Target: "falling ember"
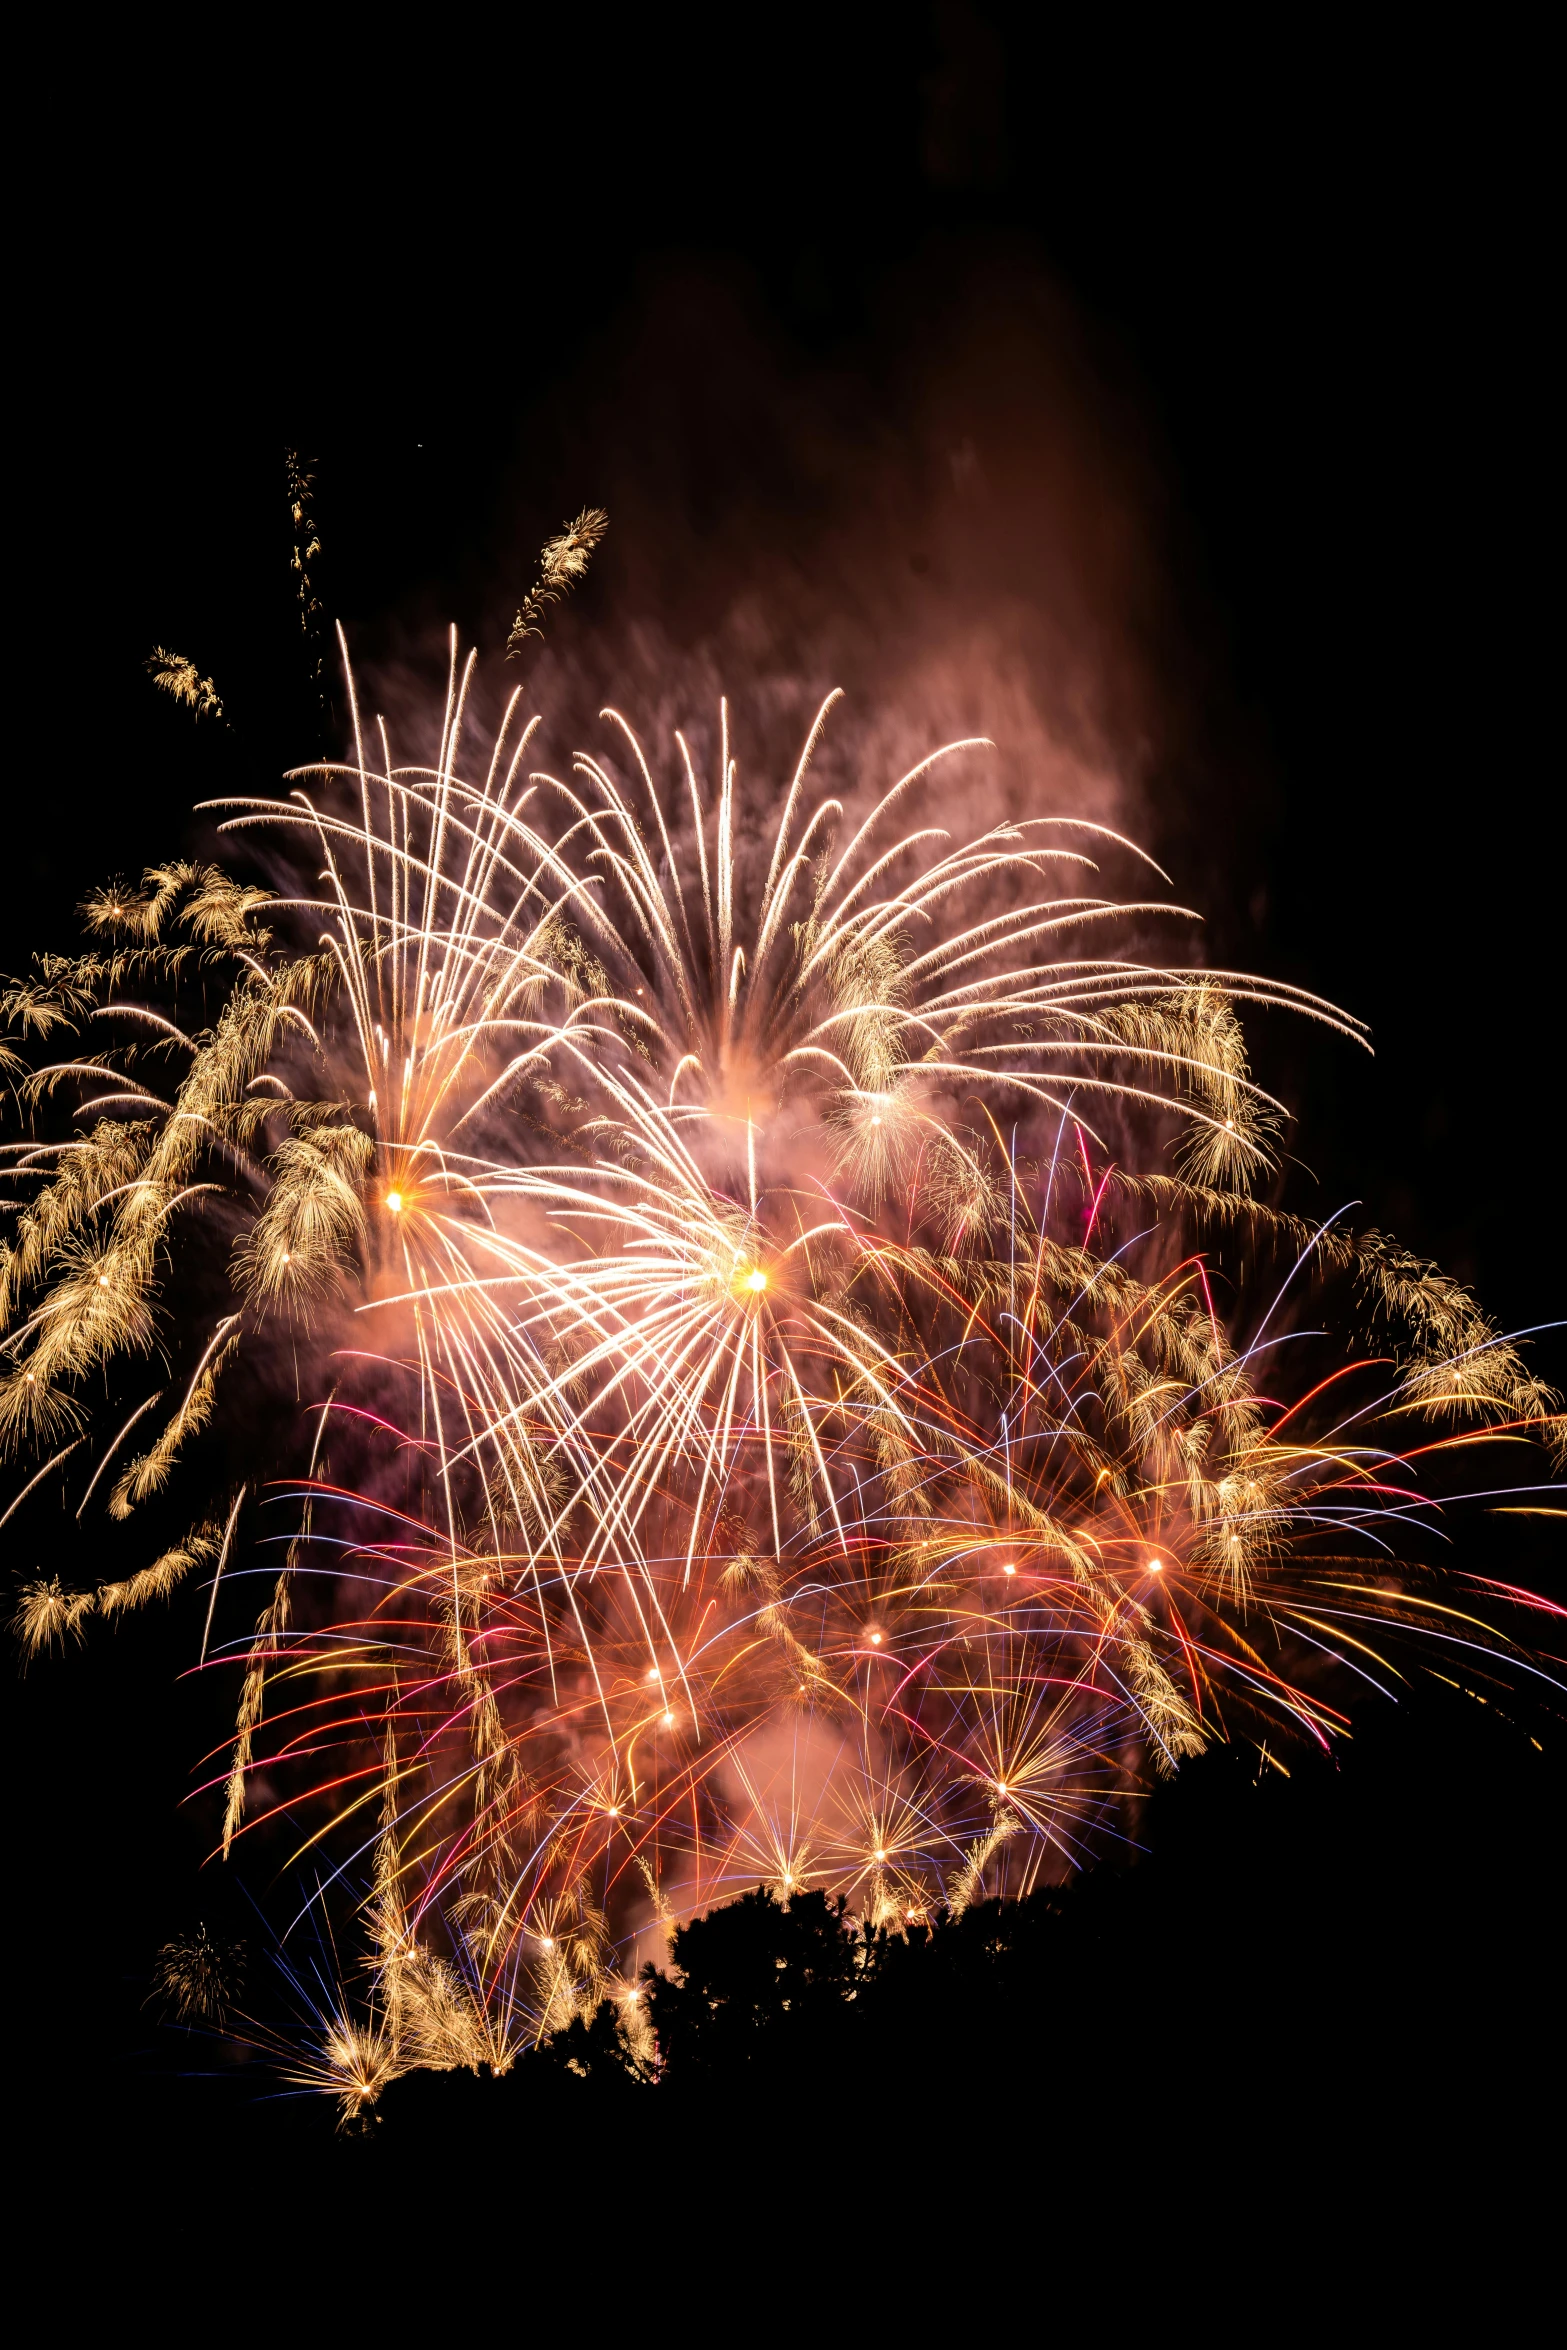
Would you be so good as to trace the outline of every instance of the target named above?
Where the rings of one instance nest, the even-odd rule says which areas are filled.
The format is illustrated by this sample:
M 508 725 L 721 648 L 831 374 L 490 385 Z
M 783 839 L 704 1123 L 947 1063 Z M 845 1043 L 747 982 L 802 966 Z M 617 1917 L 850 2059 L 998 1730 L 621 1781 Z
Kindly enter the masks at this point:
M 187 1512 L 188 1533 L 117 1581 L 74 1592 L 40 1568 L 16 1619 L 32 1652 L 189 1586 L 239 1699 L 216 1843 L 228 1854 L 307 1814 L 370 1944 L 374 1996 L 330 2022 L 324 2077 L 355 2111 L 408 2062 L 490 2065 L 611 1998 L 638 1937 L 758 1881 L 844 1894 L 884 1922 L 1052 1881 L 1123 1831 L 1126 1796 L 1261 1714 L 1270 1734 L 1325 1746 L 1345 1725 L 1319 1689 L 1325 1623 L 1357 1658 L 1438 1622 L 1387 1570 L 1410 1513 L 1386 1469 L 1412 1420 L 1549 1434 L 1557 1407 L 1462 1290 L 1383 1239 L 1298 1228 L 1252 1193 L 1275 1166 L 1282 1114 L 1248 1073 L 1240 1011 L 1285 1006 L 1358 1037 L 1356 1023 L 1291 987 L 1118 951 L 1183 919 L 1162 895 L 1114 879 L 1147 860 L 1105 827 L 1030 811 L 963 838 L 942 828 L 987 745 L 947 743 L 848 809 L 811 779 L 832 696 L 778 786 L 743 787 L 727 706 L 718 711 L 709 782 L 688 738 L 649 748 L 611 711 L 605 741 L 557 778 L 515 699 L 477 767 L 466 756 L 471 671 L 456 652 L 431 764 L 396 768 L 353 712 L 353 758 L 290 778 L 291 799 L 226 803 L 230 827 L 292 836 L 304 878 L 295 904 L 206 866 L 168 866 L 87 904 L 99 951 L 9 988 L 12 1044 L 93 1020 L 93 1042 L 14 1089 L 24 1111 L 81 1094 L 75 1125 L 10 1147 L 0 1439 L 25 1462 L 14 1509 L 49 1475 L 131 1538 L 216 1414 L 247 1483 Z M 1274 1403 L 1294 1358 L 1247 1353 L 1266 1314 L 1222 1324 L 1204 1263 L 1240 1230 L 1254 1266 L 1270 1249 L 1363 1291 L 1409 1341 L 1380 1406 L 1313 1420 Z M 591 509 L 547 548 L 513 648 L 581 572 L 604 519 Z M 228 1407 L 227 1366 L 238 1352 L 287 1412 Z M 281 1464 L 260 1450 L 295 1412 L 295 1360 L 311 1432 Z M 135 1055 L 150 1026 L 181 1073 L 152 1092 Z M 185 966 L 195 952 L 225 1004 L 192 1017 Z M 1472 1635 L 1504 1661 L 1509 1643 L 1470 1592 Z

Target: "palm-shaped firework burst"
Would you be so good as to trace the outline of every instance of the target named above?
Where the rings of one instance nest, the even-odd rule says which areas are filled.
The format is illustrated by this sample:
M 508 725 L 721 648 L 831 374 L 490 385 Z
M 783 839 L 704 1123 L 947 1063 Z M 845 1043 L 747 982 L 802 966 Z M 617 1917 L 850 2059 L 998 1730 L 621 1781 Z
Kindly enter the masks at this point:
M 783 788 L 742 786 L 724 712 L 707 780 L 683 737 L 650 749 L 611 711 L 605 749 L 549 776 L 514 697 L 481 773 L 468 770 L 470 684 L 454 655 L 436 759 L 407 769 L 355 719 L 352 760 L 299 775 L 290 800 L 228 806 L 228 826 L 291 833 L 320 881 L 275 901 L 210 867 L 170 866 L 89 902 L 94 952 L 46 962 L 6 1000 L 20 1035 L 70 1028 L 83 1050 L 19 1078 L 23 1108 L 74 1100 L 68 1132 L 11 1146 L 22 1206 L 4 1271 L 9 1322 L 0 1421 L 36 1483 L 56 1469 L 124 1519 L 164 1485 L 246 1361 L 255 1391 L 298 1387 L 314 1426 L 287 1460 L 265 1454 L 159 1558 L 97 1590 L 33 1581 L 18 1620 L 33 1649 L 207 1572 L 202 1654 L 242 1666 L 238 1735 L 222 1774 L 222 1844 L 303 1818 L 328 1882 L 357 1888 L 377 1975 L 369 2011 L 331 2015 L 314 2073 L 362 2100 L 400 2063 L 494 2061 L 600 1998 L 643 1932 L 756 1881 L 842 1890 L 878 1925 L 1062 1874 L 1123 1823 L 1148 1775 L 1252 1726 L 1326 1742 L 1341 1724 L 1342 1679 L 1435 1620 L 1417 1576 L 1388 1569 L 1415 1501 L 1405 1427 L 1557 1432 L 1551 1399 L 1458 1287 L 1384 1241 L 1298 1227 L 1254 1200 L 1282 1115 L 1249 1076 L 1236 1006 L 1271 1002 L 1358 1033 L 1352 1020 L 1293 989 L 1183 966 L 1168 902 L 1099 896 L 1099 868 L 1139 854 L 1104 828 L 1039 813 L 964 837 L 929 813 L 987 747 L 952 743 L 848 810 L 810 780 L 829 700 Z M 1335 1269 L 1402 1330 L 1400 1359 L 1338 1404 L 1277 1402 L 1276 1332 L 1252 1315 L 1244 1345 L 1221 1320 L 1201 1233 L 1303 1277 Z M 287 1543 L 259 1619 L 235 1637 L 223 1595 L 281 1522 Z M 1493 1660 L 1511 1653 L 1495 1592 L 1464 1604 Z M 1169 963 L 1116 951 L 1132 927 L 1171 930 Z M 181 1368 L 138 1397 L 133 1374 L 163 1345 Z M 216 985 L 217 1018 L 192 1034 L 182 1005 Z

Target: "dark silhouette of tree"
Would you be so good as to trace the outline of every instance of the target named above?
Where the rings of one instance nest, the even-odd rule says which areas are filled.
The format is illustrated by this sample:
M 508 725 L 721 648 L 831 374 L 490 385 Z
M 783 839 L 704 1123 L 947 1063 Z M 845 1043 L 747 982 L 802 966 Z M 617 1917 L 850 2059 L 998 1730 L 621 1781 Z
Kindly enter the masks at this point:
M 680 2083 L 729 2078 L 750 2068 L 797 2060 L 801 2051 L 840 2043 L 846 2008 L 865 1996 L 867 1950 L 845 1918 L 846 1903 L 815 1891 L 800 1891 L 785 1903 L 760 1886 L 734 1903 L 682 1925 L 674 1934 L 670 1970 L 643 1969 L 644 1998 L 658 2043 L 662 2077 Z
M 630 2088 L 648 2086 L 648 2079 L 623 2035 L 615 2003 L 605 1999 L 588 2019 L 575 2018 L 569 2026 L 553 2034 L 524 2062 L 533 2083 L 542 2085 L 545 2081 L 586 2083 L 596 2096 L 622 2100 Z
M 1297 1765 L 1294 1778 L 1230 1749 L 1191 1765 L 1152 1801 L 1136 1865 L 1099 1869 L 1017 1901 L 985 1900 L 894 1933 L 865 1930 L 843 1904 L 806 1890 L 785 1898 L 763 1887 L 676 1930 L 665 1966 L 644 1968 L 639 1995 L 657 2043 L 656 2065 L 638 2066 L 609 2001 L 494 2080 L 424 2073 L 391 2084 L 375 2138 L 388 2147 L 437 2122 L 517 2150 L 573 2129 L 646 2128 L 648 2153 L 684 2135 L 700 2147 L 715 2115 L 746 2144 L 810 2142 L 853 2107 L 944 2129 L 1118 2131 L 1130 2146 L 1239 2129 L 1244 2140 L 1345 2140 L 1349 2117 L 1375 2110 L 1380 2131 L 1485 2127 L 1520 2144 L 1559 2107 L 1562 2083 L 1560 1779 L 1543 1767 L 1535 1785 L 1490 1740 L 1466 1739 L 1444 1715 L 1441 1740 L 1414 1743 L 1405 1724 L 1365 1733 L 1340 1773 Z

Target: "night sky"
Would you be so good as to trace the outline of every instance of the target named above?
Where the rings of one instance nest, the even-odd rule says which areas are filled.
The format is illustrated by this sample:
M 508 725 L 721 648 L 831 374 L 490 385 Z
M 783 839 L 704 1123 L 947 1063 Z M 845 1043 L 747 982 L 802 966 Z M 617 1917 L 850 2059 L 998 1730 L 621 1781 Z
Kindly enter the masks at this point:
M 810 553 L 834 516 L 797 517 L 801 452 L 832 418 L 827 503 L 858 433 L 875 472 L 939 377 L 952 435 L 1004 407 L 1011 464 L 1039 417 L 1124 504 L 1135 561 L 1102 555 L 1114 656 L 1138 682 L 1140 833 L 1209 922 L 1209 955 L 1317 989 L 1370 1021 L 1378 1059 L 1279 1026 L 1258 1037 L 1259 1073 L 1290 1101 L 1318 1196 L 1443 1261 L 1512 1329 L 1567 1312 L 1561 1232 L 1560 758 L 1552 671 L 1556 527 L 1538 133 L 1520 64 L 1306 27 L 1267 56 L 1131 22 L 1089 46 L 1040 13 L 939 8 L 757 17 L 700 40 L 667 27 L 567 46 L 552 34 L 429 30 L 430 55 L 254 52 L 176 65 L 126 50 L 61 110 L 50 182 L 12 241 L 11 668 L 23 721 L 11 754 L 5 968 L 66 939 L 86 887 L 204 840 L 189 808 L 218 789 L 263 789 L 330 737 L 300 680 L 280 463 L 285 444 L 316 460 L 321 592 L 365 661 L 421 660 L 447 619 L 496 646 L 540 540 L 585 502 L 610 505 L 612 539 L 570 622 L 585 635 L 655 592 L 676 634 Z M 147 1695 L 159 1635 L 138 1625 L 11 1683 L 10 1835 L 30 1998 L 84 2027 L 115 2067 L 151 2039 L 138 2005 L 155 1941 L 189 1914 L 196 1829 L 178 1814 L 194 1729 L 180 1693 Z M 216 675 L 238 730 L 202 733 L 152 691 L 140 663 L 162 641 Z M 865 551 L 913 594 L 926 554 L 898 509 Z M 796 602 L 832 668 L 832 570 Z M 1051 571 L 1104 554 L 1094 515 L 1075 512 Z M 1559 1555 L 1522 1539 L 1507 1564 L 1560 1593 Z M 1487 1764 L 1506 1804 L 1526 1765 L 1500 1748 Z M 1561 1331 L 1539 1342 L 1541 1375 L 1567 1385 Z

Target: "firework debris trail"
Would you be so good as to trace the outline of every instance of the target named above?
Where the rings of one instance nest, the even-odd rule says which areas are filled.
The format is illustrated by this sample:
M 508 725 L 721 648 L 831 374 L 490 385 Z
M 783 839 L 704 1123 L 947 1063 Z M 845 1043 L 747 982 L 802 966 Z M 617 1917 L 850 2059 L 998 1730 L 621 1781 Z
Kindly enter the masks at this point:
M 192 711 L 198 718 L 208 716 L 224 720 L 223 703 L 212 678 L 200 676 L 196 662 L 159 645 L 145 663 L 155 686 Z
M 725 706 L 709 774 L 683 735 L 651 747 L 613 710 L 600 748 L 549 774 L 514 693 L 486 762 L 469 766 L 473 672 L 454 639 L 436 759 L 402 767 L 349 693 L 353 758 L 297 773 L 288 800 L 223 803 L 226 829 L 292 835 L 310 891 L 281 900 L 208 864 L 171 863 L 87 900 L 88 952 L 44 958 L 2 997 L 22 1138 L 6 1146 L 15 1222 L 1 1262 L 0 1438 L 25 1472 L 13 1509 L 55 1478 L 121 1523 L 176 1480 L 242 1363 L 279 1398 L 299 1380 L 314 1432 L 292 1459 L 265 1459 L 145 1567 L 91 1589 L 35 1574 L 15 1618 L 30 1654 L 204 1576 L 203 1669 L 241 1676 L 237 1727 L 208 1772 L 223 1856 L 263 1835 L 353 1919 L 372 1987 L 358 2003 L 338 1984 L 286 2066 L 356 2110 L 411 2064 L 496 2066 L 611 1996 L 643 2057 L 633 1960 L 685 1917 L 756 1882 L 841 1893 L 879 1928 L 1060 1878 L 1124 1829 L 1143 1789 L 1218 1738 L 1326 1746 L 1345 1728 L 1344 1692 L 1442 1664 L 1560 1687 L 1537 1639 L 1560 1609 L 1409 1561 L 1425 1463 L 1480 1441 L 1562 1440 L 1559 1405 L 1460 1287 L 1380 1235 L 1301 1225 L 1261 1201 L 1284 1115 L 1250 1076 L 1238 1007 L 1280 1004 L 1361 1040 L 1354 1020 L 1295 988 L 1182 963 L 1179 911 L 1160 895 L 1099 895 L 1100 866 L 1151 871 L 1133 844 L 1095 824 L 1037 814 L 956 841 L 921 809 L 988 746 L 944 744 L 856 813 L 812 784 L 829 695 L 783 788 L 742 784 Z M 1293 1378 L 1284 1301 L 1311 1282 L 1379 1325 L 1375 1360 Z M 1210 1266 L 1235 1245 L 1277 1277 L 1235 1332 L 1219 1318 Z M 582 567 L 605 522 L 589 512 L 549 547 L 520 631 Z M 164 1987 L 182 2013 L 223 2007 L 218 1959 L 168 1946 Z M 1167 965 L 1116 952 L 1131 923 L 1171 927 Z M 242 1626 L 233 1612 L 260 1576 L 265 1604 Z
M 593 552 L 602 542 L 609 528 L 609 517 L 602 508 L 586 508 L 541 547 L 537 577 L 517 613 L 507 641 L 507 658 L 517 658 L 531 639 L 543 638 L 542 620 L 586 574 Z

